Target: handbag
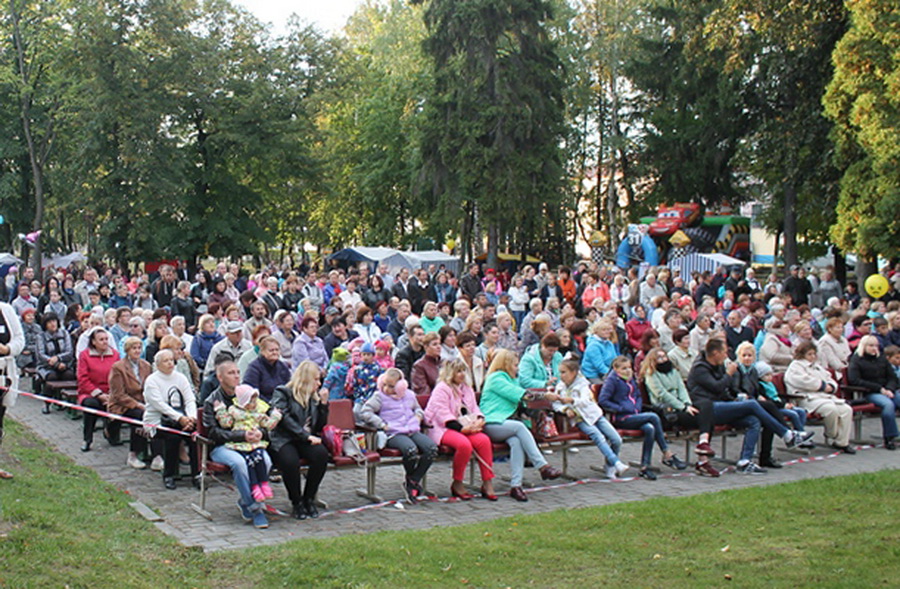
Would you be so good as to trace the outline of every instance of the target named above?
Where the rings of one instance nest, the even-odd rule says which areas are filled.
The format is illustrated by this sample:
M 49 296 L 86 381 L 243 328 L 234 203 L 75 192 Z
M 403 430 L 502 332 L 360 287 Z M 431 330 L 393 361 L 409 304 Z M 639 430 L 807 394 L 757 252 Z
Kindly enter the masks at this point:
M 554 418 L 546 412 L 541 412 L 540 416 L 537 421 L 537 428 L 539 436 L 544 439 L 557 437 L 559 434 Z

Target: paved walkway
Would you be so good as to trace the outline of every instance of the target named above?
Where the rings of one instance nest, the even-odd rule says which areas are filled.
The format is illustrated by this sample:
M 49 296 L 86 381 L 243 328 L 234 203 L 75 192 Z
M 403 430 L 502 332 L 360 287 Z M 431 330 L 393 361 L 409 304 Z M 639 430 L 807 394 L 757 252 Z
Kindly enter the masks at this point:
M 659 481 L 651 482 L 640 479 L 606 480 L 590 466 L 603 464 L 598 450 L 587 446 L 571 456 L 569 472 L 580 482 L 555 481 L 544 487 L 536 471 L 527 468 L 525 481 L 534 485 L 529 491 L 530 502 L 521 504 L 505 496 L 495 503 L 482 500 L 463 502 L 429 502 L 400 508 L 394 501 L 401 497 L 401 466 L 380 467 L 377 472 L 377 492 L 387 503 L 373 506 L 354 492 L 365 485 L 365 470 L 356 468 L 328 472 L 320 490 L 320 498 L 328 502 L 330 510 L 317 520 L 298 521 L 288 518 L 270 518 L 270 529 L 256 531 L 243 522 L 236 506 L 237 492 L 214 483 L 208 494 L 208 507 L 214 521 L 204 519 L 189 507 L 200 496 L 184 482 L 176 491 L 164 490 L 160 473 L 134 470 L 126 466 L 127 445 L 111 448 L 97 431 L 93 448 L 89 453 L 80 453 L 81 421 L 70 421 L 63 412 L 40 413 L 41 402 L 21 396 L 11 415 L 79 464 L 94 469 L 101 477 L 157 512 L 164 521 L 153 524 L 187 546 L 199 546 L 208 551 L 274 544 L 302 537 L 322 537 L 388 530 L 420 529 L 477 522 L 502 517 L 624 502 L 663 496 L 678 496 L 821 477 L 877 471 L 900 466 L 900 452 L 888 452 L 882 448 L 864 447 L 854 456 L 832 454 L 829 448 L 817 448 L 807 456 L 779 450 L 777 457 L 783 461 L 797 461 L 780 470 L 770 470 L 768 475 L 745 476 L 730 472 L 717 479 L 697 477 L 689 471 L 677 474 L 663 466 Z M 450 485 L 450 463 L 442 461 L 433 465 L 427 481 L 430 489 L 445 496 Z M 291 509 L 283 487 L 273 484 L 276 495 L 270 504 L 286 512 Z M 640 444 L 626 443 L 622 453 L 625 460 L 639 460 Z M 734 458 L 739 448 L 740 438 L 728 439 L 729 458 Z M 878 433 L 880 425 L 875 419 L 866 422 L 866 433 Z M 547 457 L 551 464 L 560 467 L 561 455 L 559 451 Z M 496 467 L 500 478 L 508 474 L 508 466 L 500 462 Z M 674 449 L 683 456 L 684 444 L 675 442 Z M 495 483 L 499 493 L 509 488 L 501 481 Z M 822 439 L 821 428 L 814 428 L 818 441 Z M 654 461 L 659 461 L 658 450 L 654 452 Z

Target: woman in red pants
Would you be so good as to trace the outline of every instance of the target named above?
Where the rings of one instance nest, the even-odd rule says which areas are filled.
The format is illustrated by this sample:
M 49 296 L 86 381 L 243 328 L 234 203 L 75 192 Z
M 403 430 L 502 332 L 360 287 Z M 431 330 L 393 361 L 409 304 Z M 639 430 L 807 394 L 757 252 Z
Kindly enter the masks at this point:
M 452 495 L 464 500 L 472 499 L 473 495 L 467 493 L 463 483 L 466 467 L 474 450 L 480 467 L 482 482 L 481 493 L 484 498 L 493 501 L 498 500 L 491 481 L 494 477 L 492 458 L 492 445 L 488 436 L 481 431 L 485 422 L 477 403 L 473 390 L 466 383 L 466 364 L 458 359 L 445 362 L 441 368 L 438 383 L 432 392 L 425 410 L 425 421 L 431 426 L 427 434 L 437 443 L 454 449 Z

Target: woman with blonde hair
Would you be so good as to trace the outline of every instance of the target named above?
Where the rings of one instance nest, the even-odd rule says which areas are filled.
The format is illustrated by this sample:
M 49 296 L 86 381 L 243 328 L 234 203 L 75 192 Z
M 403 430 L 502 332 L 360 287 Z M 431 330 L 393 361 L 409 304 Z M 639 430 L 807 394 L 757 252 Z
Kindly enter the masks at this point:
M 594 384 L 599 384 L 610 370 L 612 362 L 618 354 L 618 350 L 612 339 L 615 333 L 615 329 L 611 321 L 605 318 L 600 318 L 594 325 L 585 350 L 582 362 L 582 372 L 587 379 Z
M 540 342 L 544 336 L 552 331 L 552 321 L 550 317 L 544 313 L 541 313 L 532 321 L 528 329 L 523 329 L 522 337 L 518 349 L 520 355 L 524 353 L 529 347 Z
M 563 473 L 548 464 L 539 450 L 531 433 L 524 423 L 513 418 L 520 402 L 526 394 L 526 390 L 517 384 L 518 359 L 514 353 L 508 350 L 499 350 L 490 366 L 479 406 L 485 418 L 484 432 L 496 443 L 506 443 L 510 449 L 511 486 L 510 497 L 522 502 L 529 500 L 522 487 L 522 479 L 526 455 L 532 465 L 540 471 L 542 479 L 556 479 Z M 559 401 L 559 396 L 554 393 L 545 393 L 544 398 L 551 401 Z
M 328 464 L 329 453 L 322 443 L 321 433 L 328 420 L 328 390 L 321 387 L 321 371 L 313 361 L 305 360 L 298 365 L 287 385 L 276 387 L 271 404 L 282 413 L 282 419 L 270 434 L 270 448 L 283 475 L 283 481 L 293 507 L 292 515 L 297 519 L 315 518 L 319 515 L 314 501 Z M 306 486 L 301 490 L 301 459 L 308 465 Z
M 899 434 L 896 418 L 897 409 L 900 408 L 900 384 L 891 364 L 881 352 L 878 339 L 873 335 L 865 335 L 860 340 L 855 353 L 851 355 L 848 370 L 848 384 L 863 389 L 867 401 L 876 405 L 881 411 L 884 445 L 886 449 L 893 450 L 897 447 L 895 440 Z
M 454 452 L 451 494 L 466 501 L 474 497 L 467 493 L 463 482 L 467 466 L 473 453 L 477 455 L 482 481 L 481 492 L 483 497 L 492 501 L 496 500 L 492 482 L 494 477 L 491 439 L 482 431 L 485 424 L 484 416 L 480 410 L 473 390 L 466 382 L 466 366 L 462 360 L 450 360 L 441 367 L 438 384 L 431 393 L 425 411 L 425 421 L 431 426 L 427 431 L 430 438 L 438 444 L 451 447 Z

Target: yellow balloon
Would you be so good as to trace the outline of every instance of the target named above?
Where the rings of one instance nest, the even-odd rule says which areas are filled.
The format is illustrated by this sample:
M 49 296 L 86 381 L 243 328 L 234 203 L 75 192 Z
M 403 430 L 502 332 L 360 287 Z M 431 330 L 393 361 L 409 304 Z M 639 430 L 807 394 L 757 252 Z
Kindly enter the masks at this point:
M 879 274 L 871 274 L 866 280 L 864 284 L 866 292 L 872 297 L 876 299 L 880 298 L 888 292 L 889 284 L 886 278 Z

